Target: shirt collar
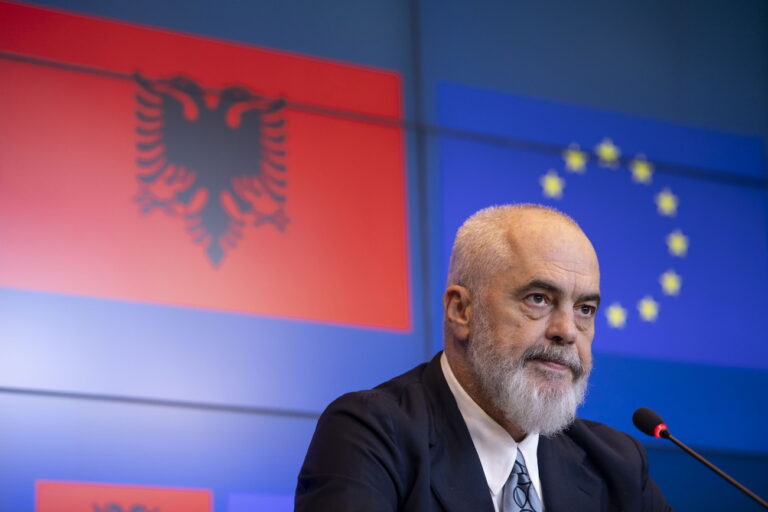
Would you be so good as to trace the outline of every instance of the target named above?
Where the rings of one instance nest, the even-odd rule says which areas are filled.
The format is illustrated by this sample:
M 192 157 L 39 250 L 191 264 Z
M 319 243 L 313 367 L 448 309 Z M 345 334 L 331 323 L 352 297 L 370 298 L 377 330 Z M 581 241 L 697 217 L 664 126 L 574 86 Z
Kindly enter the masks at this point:
M 468 394 L 457 380 L 450 367 L 445 353 L 442 353 L 440 363 L 445 379 L 456 401 L 465 422 L 478 455 L 491 493 L 494 497 L 501 491 L 509 476 L 517 456 L 518 448 L 525 459 L 529 473 L 534 481 L 535 487 L 539 488 L 537 452 L 539 437 L 538 433 L 527 435 L 525 439 L 519 443 L 481 408 Z

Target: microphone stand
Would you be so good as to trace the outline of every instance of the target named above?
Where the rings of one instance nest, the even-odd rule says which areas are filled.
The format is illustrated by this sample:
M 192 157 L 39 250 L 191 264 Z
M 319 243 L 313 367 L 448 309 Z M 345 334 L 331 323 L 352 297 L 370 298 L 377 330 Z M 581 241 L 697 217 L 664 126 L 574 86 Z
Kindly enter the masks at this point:
M 675 437 L 666 429 L 659 430 L 659 437 L 668 439 L 720 476 L 740 490 L 748 496 L 767 509 L 768 509 L 768 503 L 751 491 L 728 475 Z

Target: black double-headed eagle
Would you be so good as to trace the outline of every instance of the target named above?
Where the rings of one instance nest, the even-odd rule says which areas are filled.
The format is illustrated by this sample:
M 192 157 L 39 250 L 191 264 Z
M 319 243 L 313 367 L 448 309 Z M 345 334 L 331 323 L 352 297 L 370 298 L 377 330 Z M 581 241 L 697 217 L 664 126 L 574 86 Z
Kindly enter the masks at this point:
M 218 267 L 227 251 L 235 248 L 247 221 L 258 225 L 271 223 L 280 231 L 284 230 L 288 221 L 285 213 L 286 189 L 285 142 L 283 110 L 285 103 L 283 99 L 268 99 L 240 86 L 231 86 L 215 92 L 208 91 L 191 79 L 181 76 L 150 80 L 137 73 L 133 76 L 140 88 L 136 96 L 138 165 L 143 169 L 138 176 L 140 189 L 137 199 L 144 214 L 158 208 L 174 215 L 182 215 L 196 243 L 203 245 L 211 263 Z

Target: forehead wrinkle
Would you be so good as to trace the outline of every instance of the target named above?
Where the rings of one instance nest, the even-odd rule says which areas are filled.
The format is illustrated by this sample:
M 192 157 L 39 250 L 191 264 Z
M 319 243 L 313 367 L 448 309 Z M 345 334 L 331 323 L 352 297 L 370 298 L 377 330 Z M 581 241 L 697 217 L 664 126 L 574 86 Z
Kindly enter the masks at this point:
M 553 244 L 553 242 L 561 240 L 566 236 L 572 243 L 577 240 L 581 243 L 585 242 L 591 249 L 591 244 L 581 229 L 575 224 L 550 212 L 530 211 L 522 210 L 511 215 L 507 218 L 505 237 L 511 250 L 527 249 L 534 246 L 542 248 L 546 247 L 552 248 L 562 244 Z
M 578 260 L 574 259 L 573 261 L 568 261 L 574 266 L 570 267 L 559 263 L 554 261 L 548 262 L 548 263 L 564 272 L 576 274 L 580 276 L 587 277 L 591 276 L 593 272 L 587 271 L 580 271 L 578 268 L 582 266 Z
M 529 242 L 519 236 L 510 236 L 509 241 L 509 252 L 506 259 L 507 266 L 521 270 L 533 267 L 544 268 L 545 272 L 573 274 L 585 278 L 597 275 L 599 280 L 599 264 L 593 249 L 589 246 L 578 243 L 564 243 L 557 247 L 543 247 L 535 241 Z M 562 254 L 565 245 L 572 249 L 570 254 Z

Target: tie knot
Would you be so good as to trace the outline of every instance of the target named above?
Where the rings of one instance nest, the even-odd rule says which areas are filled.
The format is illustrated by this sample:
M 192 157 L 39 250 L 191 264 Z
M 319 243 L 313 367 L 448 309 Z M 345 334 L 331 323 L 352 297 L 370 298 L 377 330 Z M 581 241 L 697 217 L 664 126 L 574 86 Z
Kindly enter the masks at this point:
M 531 480 L 522 454 L 518 449 L 516 459 L 512 469 L 512 472 L 518 475 L 518 481 L 524 483 L 530 482 Z

